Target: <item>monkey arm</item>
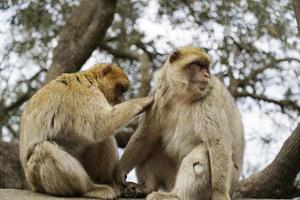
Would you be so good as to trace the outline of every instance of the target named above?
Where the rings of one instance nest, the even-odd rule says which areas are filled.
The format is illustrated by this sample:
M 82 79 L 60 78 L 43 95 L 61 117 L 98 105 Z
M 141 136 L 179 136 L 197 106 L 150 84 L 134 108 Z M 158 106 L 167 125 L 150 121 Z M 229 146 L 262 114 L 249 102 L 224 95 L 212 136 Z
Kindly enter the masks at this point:
M 210 165 L 211 173 L 211 184 L 212 198 L 213 200 L 226 199 L 230 199 L 229 193 L 230 189 L 230 185 L 232 173 L 231 145 L 228 140 L 228 136 L 226 128 L 222 127 L 222 130 L 220 125 L 218 126 L 213 126 L 216 128 L 212 128 L 212 132 L 208 133 L 207 144 L 208 148 Z
M 101 130 L 102 135 L 101 133 L 100 137 L 104 136 L 108 136 L 114 134 L 116 131 L 127 123 L 134 117 L 144 111 L 145 108 L 152 103 L 153 99 L 152 97 L 146 97 L 142 98 L 138 98 L 127 101 L 116 105 L 112 107 L 111 107 L 103 112 L 98 112 L 99 116 L 99 118 L 106 118 L 102 120 L 104 122 L 101 124 L 99 124 L 99 128 L 97 129 Z
M 119 163 L 120 170 L 122 171 L 126 174 L 136 166 L 145 161 L 154 149 L 158 143 L 159 139 L 159 136 L 154 132 L 153 127 L 149 127 L 149 120 L 146 113 L 142 118 L 138 128 L 131 138 Z

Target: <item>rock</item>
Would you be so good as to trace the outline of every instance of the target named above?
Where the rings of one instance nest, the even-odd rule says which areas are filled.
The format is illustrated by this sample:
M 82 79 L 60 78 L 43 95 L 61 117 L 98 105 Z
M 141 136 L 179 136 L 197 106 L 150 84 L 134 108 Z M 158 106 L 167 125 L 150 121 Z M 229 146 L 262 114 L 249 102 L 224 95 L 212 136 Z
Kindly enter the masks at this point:
M 90 200 L 88 199 L 93 200 L 89 198 L 69 198 L 57 197 L 39 193 L 35 193 L 30 191 L 25 190 L 9 189 L 0 189 L 0 200 Z M 122 198 L 118 200 L 144 200 L 146 199 L 128 198 Z M 258 200 L 258 199 L 244 198 L 242 199 L 237 199 L 240 200 Z M 270 199 L 259 199 L 261 200 L 272 200 Z M 298 198 L 295 198 L 295 200 L 298 200 Z
M 3 200 L 88 200 L 88 198 L 65 198 L 52 196 L 40 193 L 36 193 L 29 191 L 25 190 L 9 189 L 0 189 L 0 199 Z M 127 199 L 119 199 L 122 200 L 134 200 L 132 199 Z M 135 200 L 144 200 L 142 199 L 134 199 Z

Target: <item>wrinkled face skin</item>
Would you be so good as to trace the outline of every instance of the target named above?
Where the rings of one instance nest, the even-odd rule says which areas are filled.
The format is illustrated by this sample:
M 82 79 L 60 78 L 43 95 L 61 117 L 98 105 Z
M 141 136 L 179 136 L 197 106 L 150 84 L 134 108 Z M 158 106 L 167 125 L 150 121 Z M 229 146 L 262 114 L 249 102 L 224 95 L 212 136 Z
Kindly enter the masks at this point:
M 210 79 L 210 75 L 209 64 L 198 61 L 196 61 L 189 64 L 185 67 L 185 69 L 188 75 L 189 81 L 188 86 L 188 90 L 189 90 L 196 95 L 199 94 L 199 98 L 200 97 L 204 96 L 208 88 Z
M 207 95 L 211 88 L 210 62 L 210 57 L 203 50 L 199 48 L 189 47 L 185 47 L 177 50 L 171 54 L 168 61 L 169 63 L 167 71 L 167 75 L 170 86 L 174 85 L 174 89 L 193 100 L 197 100 Z

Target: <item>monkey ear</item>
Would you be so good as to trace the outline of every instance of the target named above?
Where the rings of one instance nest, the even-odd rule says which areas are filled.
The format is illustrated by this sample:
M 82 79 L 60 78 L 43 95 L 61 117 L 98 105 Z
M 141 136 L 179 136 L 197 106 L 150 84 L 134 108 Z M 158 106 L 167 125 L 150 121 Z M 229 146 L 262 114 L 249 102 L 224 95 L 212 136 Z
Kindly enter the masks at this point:
M 108 64 L 109 65 L 107 65 L 101 70 L 100 75 L 102 77 L 106 76 L 110 71 L 111 73 L 112 67 L 112 66 Z
M 171 55 L 169 59 L 169 62 L 172 63 L 179 59 L 179 58 L 181 54 L 179 50 L 175 50 L 177 51 L 174 51 Z

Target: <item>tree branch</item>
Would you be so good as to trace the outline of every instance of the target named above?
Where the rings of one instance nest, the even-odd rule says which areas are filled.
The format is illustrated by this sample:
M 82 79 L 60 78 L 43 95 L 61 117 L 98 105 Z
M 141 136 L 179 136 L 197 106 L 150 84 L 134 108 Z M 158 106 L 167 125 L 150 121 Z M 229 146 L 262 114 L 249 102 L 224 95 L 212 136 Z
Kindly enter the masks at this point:
M 204 21 L 199 20 L 202 18 L 199 16 L 197 16 L 197 14 L 193 8 L 192 5 L 192 3 L 187 0 L 184 0 L 182 1 L 187 8 L 189 12 L 189 14 L 193 17 L 194 21 L 197 25 L 201 27 L 204 26 Z M 206 9 L 208 10 L 204 10 L 203 13 L 199 13 L 201 14 L 206 13 L 210 10 Z
M 295 110 L 300 113 L 300 106 L 294 101 L 288 99 L 284 100 L 278 100 L 267 97 L 263 95 L 259 95 L 257 94 L 251 93 L 244 91 L 240 92 L 236 91 L 234 94 L 235 99 L 236 98 L 243 97 L 250 97 L 257 100 L 260 100 L 271 103 L 278 105 L 283 109 L 284 108 L 289 108 Z
M 293 0 L 293 1 L 295 16 L 297 23 L 298 31 L 300 36 L 300 0 Z
M 255 69 L 253 69 L 249 75 L 243 79 L 244 84 L 245 83 L 247 83 L 251 80 L 254 80 L 255 82 L 257 75 L 262 73 L 266 70 L 270 68 L 275 67 L 273 66 L 281 62 L 288 62 L 295 61 L 300 63 L 300 59 L 290 57 L 286 57 L 288 58 L 276 59 L 262 67 Z
M 8 112 L 17 108 L 20 106 L 31 97 L 34 92 L 32 91 L 30 91 L 22 95 L 14 102 L 8 106 L 3 109 L 4 114 L 5 113 L 9 113 Z
M 296 197 L 300 195 L 300 189 L 294 186 L 294 181 L 296 176 L 299 172 L 300 168 L 300 158 L 299 160 L 300 152 L 300 122 L 297 127 L 293 132 L 290 137 L 286 140 L 277 156 L 265 169 L 258 173 L 253 175 L 246 179 L 241 181 L 235 192 L 235 196 L 239 197 L 256 198 L 291 198 Z
M 134 52 L 124 48 L 115 49 L 111 47 L 104 42 L 101 42 L 99 45 L 100 49 L 103 50 L 107 51 L 109 53 L 118 58 L 125 59 L 127 59 L 139 61 L 139 54 L 136 52 Z
M 139 91 L 139 96 L 142 97 L 147 96 L 151 88 L 150 83 L 151 78 L 150 77 L 149 69 L 150 63 L 150 59 L 149 55 L 145 52 L 139 56 L 139 58 L 141 65 L 141 85 Z
M 23 82 L 25 82 L 28 86 L 29 88 L 27 92 L 19 96 L 16 101 L 10 104 L 10 105 L 3 108 L 2 107 L 2 112 L 6 114 L 5 115 L 12 110 L 16 109 L 17 108 L 23 104 L 25 102 L 33 95 L 36 90 L 36 88 L 32 88 L 32 86 L 30 85 L 32 81 L 36 80 L 41 73 L 47 71 L 45 68 L 43 68 L 33 75 L 33 76 L 26 80 L 20 81 L 17 83 L 19 84 Z
M 98 47 L 98 43 L 104 38 L 105 34 L 113 19 L 113 16 L 115 12 L 116 0 L 81 0 L 79 7 L 75 10 L 67 21 L 59 36 L 58 46 L 54 50 L 52 63 L 45 79 L 44 84 L 48 83 L 50 81 L 62 73 L 68 73 L 78 71 L 89 57 L 94 50 Z
M 6 127 L 10 132 L 13 136 L 14 138 L 18 138 L 18 131 L 14 130 L 14 129 L 9 123 L 5 123 L 4 126 L 6 126 Z

